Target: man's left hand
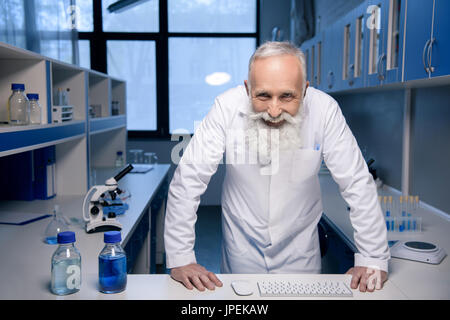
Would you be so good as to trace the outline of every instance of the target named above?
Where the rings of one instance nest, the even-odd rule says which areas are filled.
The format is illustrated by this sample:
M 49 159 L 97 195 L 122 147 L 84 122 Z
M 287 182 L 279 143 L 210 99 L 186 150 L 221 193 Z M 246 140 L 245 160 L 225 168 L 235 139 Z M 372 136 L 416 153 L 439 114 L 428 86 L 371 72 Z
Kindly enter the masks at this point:
M 350 268 L 345 274 L 352 274 L 351 285 L 351 289 L 357 289 L 359 284 L 359 290 L 362 292 L 372 292 L 376 289 L 378 290 L 382 289 L 384 282 L 388 279 L 387 272 L 374 268 L 355 266 L 357 267 Z

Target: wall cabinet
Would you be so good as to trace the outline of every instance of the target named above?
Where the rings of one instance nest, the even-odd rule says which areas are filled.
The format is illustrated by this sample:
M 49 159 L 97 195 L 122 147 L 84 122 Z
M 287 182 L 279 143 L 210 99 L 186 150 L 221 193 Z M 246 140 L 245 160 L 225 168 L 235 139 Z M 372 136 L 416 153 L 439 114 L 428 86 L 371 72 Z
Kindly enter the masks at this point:
M 11 83 L 25 83 L 25 93 L 38 93 L 42 112 L 40 125 L 15 126 L 0 124 L 0 157 L 29 152 L 51 146 L 55 147 L 55 173 L 56 193 L 60 195 L 84 194 L 90 186 L 89 176 L 94 167 L 113 167 L 116 154 L 119 150 L 126 154 L 126 105 L 125 82 L 107 75 L 58 61 L 0 42 L 0 108 L 5 108 L 11 92 Z M 69 91 L 69 104 L 72 108 L 72 117 L 71 121 L 57 122 L 52 112 L 56 104 L 54 94 L 59 88 Z M 99 111 L 94 115 L 89 111 L 90 105 Z
M 305 55 L 306 68 L 307 76 L 307 81 L 309 81 L 309 85 L 319 89 L 323 89 L 325 85 L 323 78 L 323 34 L 319 34 L 312 39 L 307 41 L 303 44 L 301 48 Z
M 340 90 L 341 88 L 342 62 L 342 50 L 339 50 L 340 46 L 342 42 L 342 32 L 340 32 L 339 24 L 337 23 L 332 26 L 324 31 L 323 52 L 324 88 L 323 86 L 324 91 L 330 92 L 334 92 Z
M 366 24 L 368 31 L 368 36 L 366 39 L 366 46 L 368 51 L 367 60 L 367 75 L 366 86 L 376 86 L 401 81 L 402 68 L 403 62 L 403 46 L 404 20 L 406 4 L 406 0 L 370 0 L 366 5 L 366 13 L 368 14 Z
M 404 79 L 405 81 L 442 76 L 450 74 L 450 63 L 448 58 L 450 55 L 450 43 L 449 39 L 450 23 L 448 16 L 450 12 L 450 5 L 449 1 L 443 0 L 408 0 L 407 5 L 405 46 L 406 50 L 405 57 L 405 64 Z
M 366 9 L 367 5 L 363 3 L 343 17 L 337 24 L 337 29 L 340 29 L 341 35 L 341 44 L 336 48 L 342 48 L 342 58 L 341 62 L 342 66 L 342 72 L 339 79 L 341 83 L 339 87 L 340 90 L 345 90 L 363 87 L 366 73 L 366 64 L 364 63 L 366 54 L 365 45 L 366 45 L 365 38 L 367 29 L 366 26 Z
M 313 38 L 304 42 L 301 47 L 307 58 L 308 79 L 312 86 L 330 93 L 361 88 L 377 87 L 388 84 L 403 83 L 408 81 L 446 76 L 450 76 L 450 41 L 448 35 L 450 31 L 450 21 L 447 17 L 450 12 L 450 1 L 442 0 L 366 0 Z M 317 46 L 320 41 L 320 56 L 317 57 Z M 319 82 L 317 76 L 321 77 Z

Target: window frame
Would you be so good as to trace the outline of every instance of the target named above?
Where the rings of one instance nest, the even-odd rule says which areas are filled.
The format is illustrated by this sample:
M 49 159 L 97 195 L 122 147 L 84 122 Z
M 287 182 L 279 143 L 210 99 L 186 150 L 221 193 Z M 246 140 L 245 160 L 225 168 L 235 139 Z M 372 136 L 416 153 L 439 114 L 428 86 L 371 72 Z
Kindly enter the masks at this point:
M 101 72 L 107 73 L 107 48 L 106 44 L 108 40 L 126 40 L 149 41 L 155 41 L 156 55 L 156 108 L 157 130 L 127 130 L 128 138 L 158 138 L 164 140 L 170 140 L 171 136 L 169 130 L 169 38 L 180 37 L 237 38 L 255 38 L 257 47 L 260 42 L 260 0 L 256 0 L 256 32 L 252 33 L 226 33 L 168 32 L 168 0 L 159 0 L 159 32 L 103 32 L 102 1 L 93 1 L 93 21 L 94 27 L 92 32 L 78 32 L 78 36 L 79 40 L 89 40 L 90 46 L 90 55 L 91 69 Z

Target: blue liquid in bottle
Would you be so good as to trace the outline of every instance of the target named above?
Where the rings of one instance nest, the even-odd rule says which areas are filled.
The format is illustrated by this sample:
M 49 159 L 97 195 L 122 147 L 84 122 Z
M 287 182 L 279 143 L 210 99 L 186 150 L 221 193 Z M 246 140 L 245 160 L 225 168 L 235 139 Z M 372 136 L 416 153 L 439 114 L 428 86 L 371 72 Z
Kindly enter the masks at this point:
M 104 238 L 105 246 L 99 254 L 99 290 L 104 293 L 117 293 L 125 290 L 127 281 L 127 266 L 126 254 L 120 244 L 121 238 L 121 233 L 118 231 L 110 231 L 104 233 Z
M 126 258 L 125 254 L 120 254 L 115 256 L 105 255 L 99 255 L 99 281 L 100 291 L 104 293 L 117 293 L 123 291 L 126 287 L 127 281 Z

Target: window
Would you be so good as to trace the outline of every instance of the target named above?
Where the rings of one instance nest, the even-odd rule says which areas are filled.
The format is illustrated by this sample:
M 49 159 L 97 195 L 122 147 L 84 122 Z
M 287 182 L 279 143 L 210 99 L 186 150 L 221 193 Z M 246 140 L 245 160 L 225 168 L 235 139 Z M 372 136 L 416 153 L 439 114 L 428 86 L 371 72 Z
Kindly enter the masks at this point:
M 255 39 L 251 38 L 184 38 L 169 38 L 169 68 L 170 134 L 179 129 L 187 130 L 192 133 L 194 129 L 194 122 L 203 120 L 213 103 L 215 97 L 227 89 L 242 84 L 247 79 L 248 61 L 256 46 Z
M 183 129 L 193 133 L 196 121 L 201 121 L 210 109 L 216 96 L 229 88 L 242 84 L 247 77 L 248 60 L 258 44 L 259 28 L 258 18 L 259 0 L 166 0 L 136 1 L 128 7 L 112 12 L 107 8 L 118 0 L 92 1 L 93 31 L 79 31 L 79 40 L 86 41 L 89 45 L 79 43 L 80 53 L 80 63 L 85 60 L 81 51 L 90 48 L 90 65 L 92 69 L 110 74 L 127 81 L 127 127 L 130 137 L 169 137 L 174 130 Z
M 131 41 L 109 40 L 107 44 L 108 74 L 118 78 L 126 80 L 127 84 L 126 88 L 127 104 L 128 108 L 127 113 L 127 126 L 128 130 L 157 130 L 156 113 L 156 82 L 155 41 Z
M 103 31 L 114 32 L 159 32 L 159 1 L 151 0 L 153 1 L 143 1 L 137 2 L 137 4 L 126 9 L 113 12 L 108 12 L 108 7 L 118 0 L 102 0 Z
M 195 1 L 189 0 L 168 0 L 168 12 L 169 32 L 198 32 L 221 33 L 229 33 L 256 32 L 256 1 L 228 0 L 199 0 Z
M 387 54 L 388 52 L 387 63 L 387 69 L 389 70 L 394 69 L 398 67 L 399 46 L 400 36 L 400 14 L 401 4 L 400 0 L 390 0 L 389 8 L 388 45 Z
M 370 32 L 369 58 L 369 74 L 373 74 L 377 73 L 378 63 L 381 49 L 380 45 L 381 29 L 380 23 L 381 19 L 381 5 L 374 5 L 370 7 L 372 8 L 371 14 Z
M 363 20 L 363 16 L 357 18 L 355 26 L 355 63 L 354 61 L 355 68 L 354 73 L 354 77 L 360 77 L 362 73 L 362 66 L 363 46 L 364 40 L 363 36 L 364 28 Z
M 85 40 L 80 40 L 78 41 L 79 55 L 79 65 L 82 67 L 89 69 L 91 68 L 90 61 L 90 45 L 89 41 Z
M 350 24 L 349 24 L 345 26 L 344 31 L 344 42 L 343 51 L 344 49 L 343 56 L 343 80 L 344 80 L 348 79 L 350 52 L 350 47 L 349 49 L 350 43 Z
M 75 3 L 75 8 L 76 28 L 78 31 L 87 32 L 92 32 L 93 30 L 93 9 L 92 0 L 76 0 Z

